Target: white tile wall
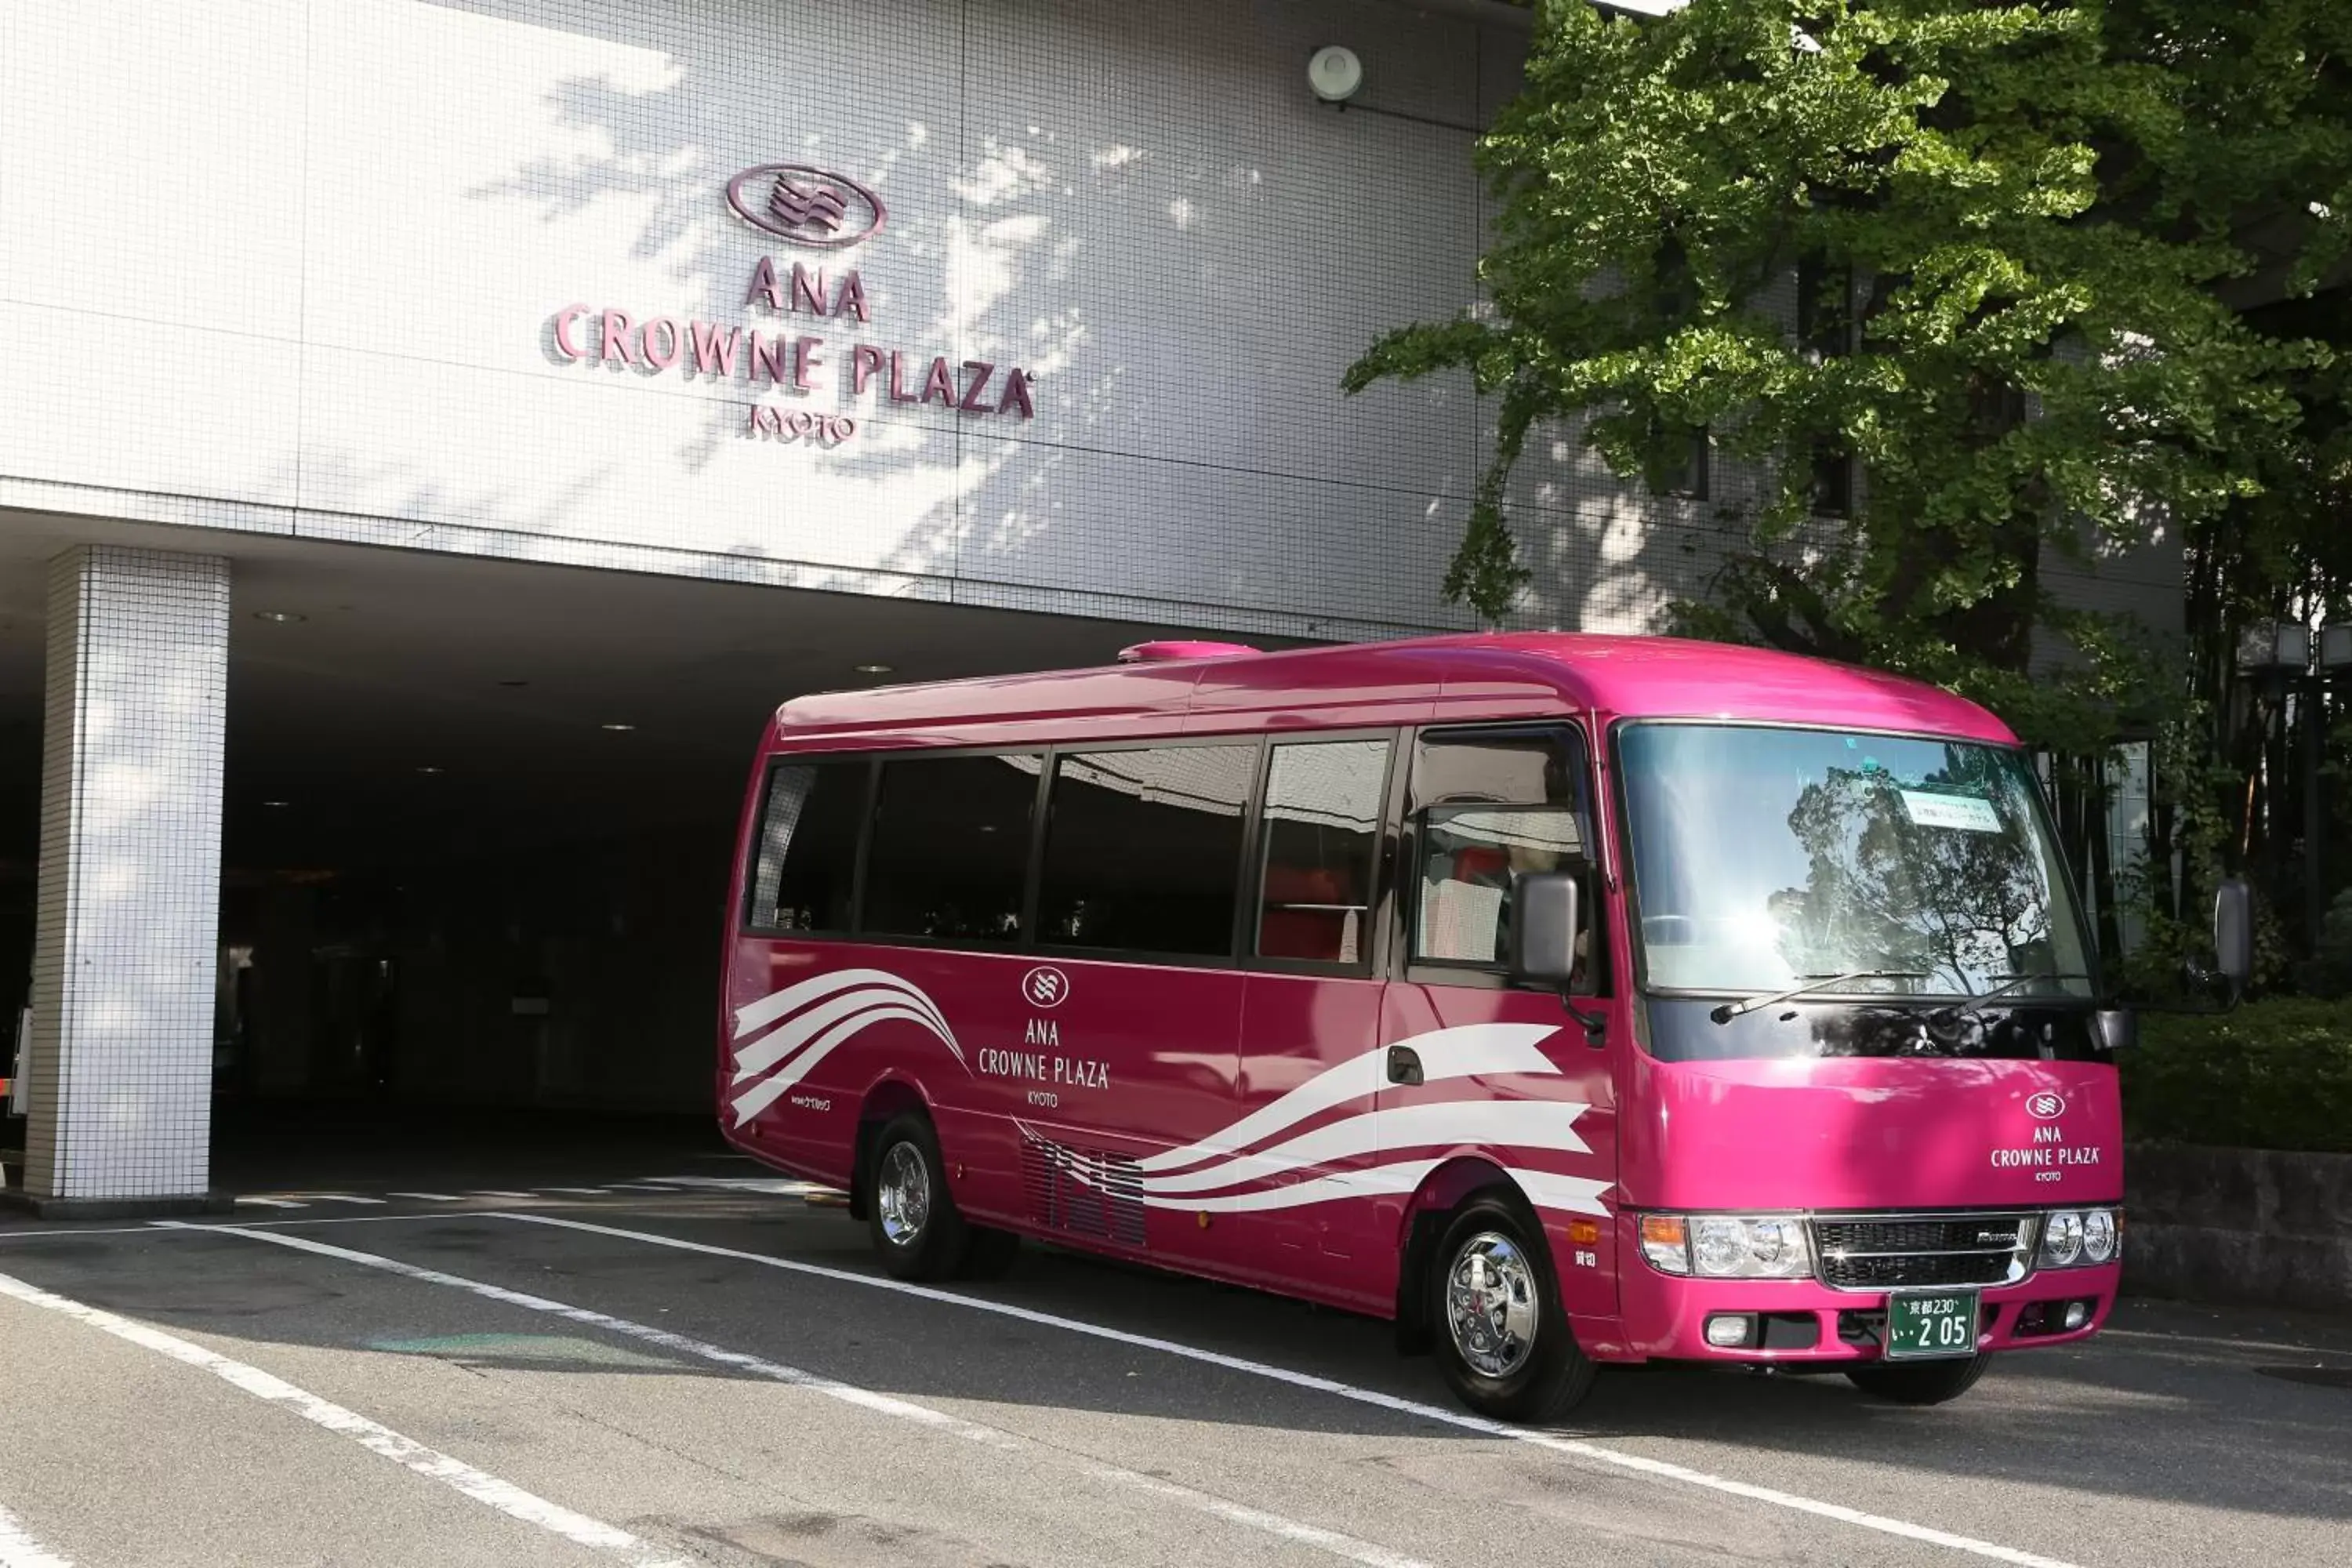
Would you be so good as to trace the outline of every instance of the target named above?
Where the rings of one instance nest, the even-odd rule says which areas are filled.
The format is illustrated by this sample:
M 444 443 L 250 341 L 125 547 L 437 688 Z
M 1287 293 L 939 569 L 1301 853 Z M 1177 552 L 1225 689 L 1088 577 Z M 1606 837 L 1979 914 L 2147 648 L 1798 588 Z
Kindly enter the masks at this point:
M 76 1199 L 175 1197 L 203 1193 L 207 1173 L 220 848 L 220 812 L 230 580 L 221 558 L 83 545 L 58 558 L 50 567 L 37 935 L 34 963 L 26 1188 L 37 1196 Z
M 1516 87 L 1524 34 L 1507 25 L 1360 0 L 5 0 L 0 25 L 0 328 L 20 369 L 0 383 L 0 502 L 147 518 L 242 508 L 236 523 L 339 540 L 1064 609 L 1090 607 L 1264 631 L 1465 625 L 1437 592 L 1490 437 L 1487 414 L 1459 378 L 1340 395 L 1339 375 L 1382 329 L 1471 305 L 1487 196 L 1469 165 L 1471 133 Z M 859 418 L 859 435 L 829 451 L 750 436 L 747 384 L 566 361 L 550 322 L 572 305 L 824 336 L 836 378 L 857 343 L 1025 365 L 1039 376 L 1032 422 L 819 392 L 808 405 Z M 1668 598 L 1702 590 L 1729 535 L 1710 505 L 1647 497 L 1569 439 L 1536 443 L 1512 495 L 1536 585 L 1522 622 L 1619 630 L 1652 626 Z M 721 190 L 741 168 L 793 159 L 843 171 L 880 192 L 891 215 L 881 235 L 847 251 L 796 251 L 734 218 Z M 872 322 L 777 318 L 743 302 L 761 257 L 859 270 Z M 1303 79 L 1309 48 L 1337 39 L 1364 58 L 1365 89 L 1346 113 L 1314 103 Z M 2127 573 L 2095 596 L 2161 600 L 2162 570 Z

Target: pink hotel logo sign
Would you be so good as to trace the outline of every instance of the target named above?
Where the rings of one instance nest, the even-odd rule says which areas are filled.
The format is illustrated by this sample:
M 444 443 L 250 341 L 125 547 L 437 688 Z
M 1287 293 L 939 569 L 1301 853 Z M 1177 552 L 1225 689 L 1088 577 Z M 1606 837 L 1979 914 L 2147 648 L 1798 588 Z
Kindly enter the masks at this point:
M 825 335 L 803 331 L 763 334 L 757 321 L 746 326 L 662 316 L 641 320 L 616 309 L 573 302 L 556 312 L 551 323 L 556 353 L 568 361 L 740 384 L 757 395 L 762 388 L 796 400 L 831 393 L 837 407 L 842 379 L 835 348 Z M 743 223 L 766 235 L 805 248 L 846 249 L 883 231 L 888 211 L 876 192 L 846 176 L 801 164 L 766 164 L 742 171 L 725 186 L 726 204 Z M 1022 368 L 920 353 L 860 342 L 850 344 L 845 363 L 847 393 L 852 399 L 876 395 L 896 404 L 930 404 L 976 416 L 1034 417 L 1033 378 Z M 824 321 L 831 330 L 855 331 L 871 323 L 872 314 L 860 273 L 851 267 L 831 280 L 824 268 L 762 257 L 754 268 L 742 303 L 745 310 Z M 750 404 L 745 435 L 836 446 L 856 433 L 854 416 L 814 407 Z

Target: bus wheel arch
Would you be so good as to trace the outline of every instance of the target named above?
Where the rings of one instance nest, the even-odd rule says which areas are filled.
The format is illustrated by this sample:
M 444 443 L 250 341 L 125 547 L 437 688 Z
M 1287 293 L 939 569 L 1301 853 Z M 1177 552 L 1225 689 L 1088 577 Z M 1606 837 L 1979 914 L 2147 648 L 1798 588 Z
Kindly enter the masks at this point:
M 1456 1210 L 1476 1194 L 1497 1190 L 1533 1215 L 1524 1194 L 1499 1164 L 1477 1156 L 1460 1156 L 1444 1162 L 1425 1175 L 1403 1209 L 1400 1269 L 1396 1288 L 1395 1335 L 1400 1354 L 1422 1354 L 1432 1349 L 1434 1326 L 1428 1321 L 1426 1279 L 1438 1247 Z
M 870 1217 L 876 1145 L 884 1128 L 902 1114 L 918 1113 L 929 1120 L 930 1110 L 927 1100 L 914 1085 L 903 1079 L 888 1077 L 869 1089 L 860 1104 L 853 1152 L 848 1212 L 854 1219 L 865 1220 Z
M 1433 1355 L 1457 1398 L 1482 1415 L 1509 1421 L 1546 1421 L 1562 1415 L 1590 1393 L 1598 1369 L 1583 1352 L 1561 1302 L 1557 1273 L 1540 1220 L 1526 1194 L 1507 1173 L 1482 1158 L 1446 1161 L 1424 1180 L 1407 1212 L 1407 1242 L 1399 1284 L 1400 1342 L 1416 1337 Z

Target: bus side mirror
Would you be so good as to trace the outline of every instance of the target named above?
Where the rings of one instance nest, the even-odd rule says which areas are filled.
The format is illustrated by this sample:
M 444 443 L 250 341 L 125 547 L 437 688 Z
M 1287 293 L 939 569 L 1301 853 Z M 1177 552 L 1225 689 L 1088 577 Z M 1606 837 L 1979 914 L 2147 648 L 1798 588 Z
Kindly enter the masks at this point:
M 1580 889 L 1575 876 L 1559 873 L 1533 873 L 1518 875 L 1513 882 L 1508 960 L 1512 973 L 1518 978 L 1551 984 L 1566 989 L 1575 971 Z
M 2252 917 L 2248 885 L 2241 879 L 2231 878 L 2223 881 L 2216 890 L 2213 919 L 2213 940 L 2218 973 L 2228 982 L 2233 993 L 2244 986 L 2252 975 L 2253 955 Z
M 2137 1045 L 2137 1013 L 2126 1008 L 2101 1008 L 2091 1016 L 2093 1034 L 2099 1048 L 2109 1057 L 2130 1050 Z

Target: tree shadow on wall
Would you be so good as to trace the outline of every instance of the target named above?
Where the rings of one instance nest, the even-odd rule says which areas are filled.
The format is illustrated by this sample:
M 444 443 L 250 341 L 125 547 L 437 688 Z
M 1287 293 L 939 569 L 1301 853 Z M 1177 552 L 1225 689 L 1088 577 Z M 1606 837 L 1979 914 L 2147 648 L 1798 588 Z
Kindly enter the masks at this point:
M 691 33 L 638 11 L 505 2 L 465 8 L 593 36 L 665 62 L 638 77 L 574 72 L 551 87 L 547 108 L 566 145 L 471 192 L 478 200 L 523 202 L 553 225 L 614 209 L 633 214 L 629 255 L 666 297 L 609 303 L 634 315 L 825 338 L 828 362 L 814 395 L 777 396 L 739 361 L 731 376 L 691 374 L 692 350 L 663 370 L 573 361 L 542 322 L 542 351 L 569 375 L 614 378 L 701 404 L 675 461 L 735 517 L 736 552 L 809 563 L 824 573 L 897 574 L 902 593 L 987 598 L 986 589 L 1086 592 L 1109 615 L 1180 602 L 1237 622 L 1324 617 L 1343 637 L 1468 623 L 1435 593 L 1475 468 L 1476 409 L 1465 385 L 1432 384 L 1341 398 L 1338 373 L 1384 326 L 1466 303 L 1475 248 L 1459 235 L 1402 241 L 1385 202 L 1303 227 L 1329 166 L 1370 157 L 1415 189 L 1454 187 L 1470 216 L 1465 133 L 1318 110 L 1287 73 L 1259 68 L 1318 26 L 1318 7 L 1234 7 L 1238 37 L 1185 17 L 1097 8 L 1034 15 L 959 5 L 906 13 L 879 80 L 870 59 L 872 17 L 855 7 L 734 5 Z M 835 251 L 798 250 L 730 213 L 721 193 L 740 169 L 789 161 L 837 171 L 881 194 L 890 217 L 875 239 Z M 856 399 L 838 385 L 856 343 L 899 349 L 909 382 L 942 355 L 962 385 L 970 360 L 1034 375 L 1036 417 L 888 401 L 884 375 Z M 744 301 L 760 258 L 861 275 L 872 322 L 774 314 Z M 752 404 L 856 418 L 855 437 L 812 451 L 753 429 Z M 1462 42 L 1461 83 L 1475 76 L 1475 31 L 1426 20 L 1397 24 Z M 1248 112 L 1234 125 L 1202 116 L 1202 79 Z

